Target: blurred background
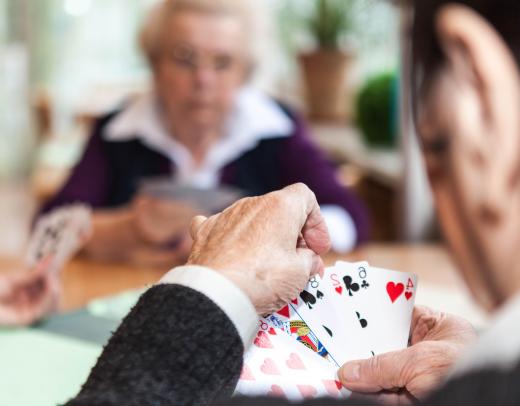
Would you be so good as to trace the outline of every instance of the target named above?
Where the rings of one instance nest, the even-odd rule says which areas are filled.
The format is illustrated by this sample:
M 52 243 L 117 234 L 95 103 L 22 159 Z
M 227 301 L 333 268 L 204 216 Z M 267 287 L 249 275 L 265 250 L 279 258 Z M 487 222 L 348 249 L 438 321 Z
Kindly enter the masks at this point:
M 355 0 L 331 3 L 337 12 L 324 13 L 316 0 L 264 0 L 266 6 L 261 8 L 264 38 L 259 66 L 255 72 L 254 85 L 306 116 L 312 137 L 334 162 L 342 183 L 355 189 L 369 209 L 372 223 L 371 238 L 379 241 L 418 240 L 432 237 L 430 202 L 422 180 L 422 168 L 408 139 L 398 106 L 400 91 L 400 11 L 389 2 L 374 0 Z M 16 215 L 27 216 L 34 204 L 43 202 L 59 190 L 80 156 L 96 118 L 113 110 L 129 99 L 147 91 L 150 86 L 150 73 L 146 62 L 139 49 L 136 37 L 146 11 L 154 4 L 152 0 L 0 0 L 0 176 L 3 203 L 14 209 L 2 211 L 2 224 L 10 225 Z M 13 249 L 24 237 L 9 236 L 10 243 L 2 245 L 1 250 Z

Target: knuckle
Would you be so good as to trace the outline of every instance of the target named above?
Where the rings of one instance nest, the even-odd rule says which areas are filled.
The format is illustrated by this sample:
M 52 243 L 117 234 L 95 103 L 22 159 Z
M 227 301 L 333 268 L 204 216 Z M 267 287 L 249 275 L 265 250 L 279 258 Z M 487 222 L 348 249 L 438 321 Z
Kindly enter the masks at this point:
M 278 210 L 282 210 L 282 211 L 286 210 L 290 208 L 290 200 L 287 195 L 279 191 L 266 195 L 265 197 L 270 209 Z
M 305 184 L 300 182 L 301 183 L 296 183 L 292 185 L 291 186 L 293 193 L 297 195 L 302 198 L 316 200 L 316 197 L 313 191 Z
M 239 211 L 243 211 L 252 210 L 257 206 L 262 205 L 264 201 L 265 201 L 264 196 L 256 196 L 252 197 L 246 197 L 242 199 L 234 205 L 230 207 Z
M 366 375 L 365 378 L 374 377 L 376 377 L 375 378 L 384 376 L 386 372 L 384 370 L 380 356 L 376 356 L 369 359 L 365 369 L 364 371 L 362 367 L 360 371 L 361 372 L 361 376 Z
M 310 189 L 306 184 L 302 182 L 298 182 L 291 185 L 290 188 L 292 188 L 295 192 L 302 193 L 312 193 Z
M 437 342 L 431 341 L 429 342 L 420 343 L 412 347 L 414 349 L 412 357 L 409 363 L 411 369 L 408 375 L 419 376 L 431 375 L 449 368 L 454 363 L 460 353 L 455 346 L 450 343 L 444 342 Z

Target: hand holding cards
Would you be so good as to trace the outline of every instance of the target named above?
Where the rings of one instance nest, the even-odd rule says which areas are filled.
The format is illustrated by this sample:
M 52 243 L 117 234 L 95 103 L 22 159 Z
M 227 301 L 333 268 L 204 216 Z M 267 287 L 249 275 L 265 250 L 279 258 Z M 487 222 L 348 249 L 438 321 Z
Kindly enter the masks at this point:
M 367 262 L 351 263 L 339 261 L 335 266 L 326 269 L 322 278 L 314 276 L 299 296 L 277 312 L 261 320 L 258 334 L 251 348 L 245 355 L 244 370 L 236 392 L 246 395 L 266 395 L 283 396 L 293 400 L 323 396 L 342 397 L 348 396 L 349 392 L 343 389 L 336 376 L 337 369 L 348 361 L 367 358 L 390 351 L 402 349 L 407 346 L 418 278 L 412 274 L 371 267 Z
M 46 261 L 46 269 L 57 272 L 75 255 L 85 242 L 91 233 L 91 209 L 85 205 L 79 204 L 75 204 L 56 209 L 38 219 L 28 245 L 25 262 L 28 268 L 32 269 L 38 266 L 42 261 Z

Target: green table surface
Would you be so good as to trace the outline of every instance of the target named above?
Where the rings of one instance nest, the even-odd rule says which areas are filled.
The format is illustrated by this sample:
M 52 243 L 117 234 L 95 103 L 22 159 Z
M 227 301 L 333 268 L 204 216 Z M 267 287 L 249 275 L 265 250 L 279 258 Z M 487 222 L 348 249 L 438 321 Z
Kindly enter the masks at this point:
M 102 350 L 102 346 L 117 327 L 121 320 L 137 300 L 142 291 L 131 291 L 114 297 L 94 301 L 82 310 L 54 316 L 33 327 L 17 329 L 0 329 L 0 405 L 25 406 L 47 406 L 60 404 L 68 400 L 77 393 Z

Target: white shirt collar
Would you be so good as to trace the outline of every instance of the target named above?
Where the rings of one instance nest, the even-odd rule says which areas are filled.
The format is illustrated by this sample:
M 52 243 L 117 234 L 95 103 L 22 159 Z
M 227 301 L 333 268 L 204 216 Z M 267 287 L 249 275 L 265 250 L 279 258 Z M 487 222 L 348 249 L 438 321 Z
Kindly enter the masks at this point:
M 484 368 L 492 368 L 506 370 L 513 368 L 520 359 L 520 333 L 517 328 L 520 323 L 520 294 L 516 295 L 503 308 L 499 310 L 487 329 L 482 334 L 477 341 L 461 358 L 456 364 L 451 376 L 454 377 L 473 371 L 480 370 Z
M 238 158 L 245 152 L 252 149 L 262 140 L 270 138 L 287 137 L 294 132 L 294 124 L 290 119 L 272 99 L 258 91 L 251 88 L 244 88 L 237 97 L 237 101 L 228 121 L 226 133 L 211 149 L 204 163 L 201 167 L 194 169 L 190 153 L 185 147 L 169 135 L 161 121 L 157 99 L 153 93 L 144 95 L 132 103 L 109 124 L 104 135 L 105 139 L 111 141 L 125 141 L 138 138 L 147 146 L 169 157 L 176 165 L 175 180 L 180 183 L 201 187 L 212 187 L 216 186 L 220 169 L 228 163 Z

